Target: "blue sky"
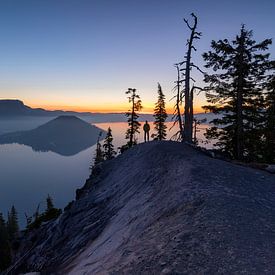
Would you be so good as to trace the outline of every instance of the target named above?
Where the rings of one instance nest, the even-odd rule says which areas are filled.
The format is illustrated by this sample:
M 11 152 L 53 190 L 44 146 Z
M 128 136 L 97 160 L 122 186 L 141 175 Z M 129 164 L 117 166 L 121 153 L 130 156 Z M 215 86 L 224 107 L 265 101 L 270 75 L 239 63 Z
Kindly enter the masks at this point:
M 196 13 L 199 19 L 198 26 L 203 35 L 201 40 L 196 43 L 198 50 L 193 59 L 198 65 L 203 66 L 202 53 L 208 50 L 211 39 L 233 38 L 238 32 L 242 23 L 246 24 L 247 28 L 253 29 L 256 40 L 275 37 L 275 22 L 274 18 L 275 2 L 271 0 L 253 1 L 242 0 L 236 1 L 199 0 L 195 1 L 177 0 L 142 0 L 136 1 L 106 0 L 0 0 L 0 98 L 18 98 L 33 106 L 37 107 L 108 111 L 123 111 L 128 104 L 124 93 L 128 87 L 134 87 L 138 89 L 144 102 L 145 110 L 149 111 L 156 99 L 157 82 L 161 83 L 168 99 L 172 97 L 173 82 L 176 76 L 173 64 L 183 59 L 185 51 L 185 44 L 189 33 L 183 21 L 183 17 L 188 18 L 191 12 Z M 204 103 L 204 96 L 202 93 L 196 100 L 197 108 Z M 275 45 L 270 48 L 272 59 L 275 55 Z M 201 76 L 196 73 L 195 77 L 201 84 Z

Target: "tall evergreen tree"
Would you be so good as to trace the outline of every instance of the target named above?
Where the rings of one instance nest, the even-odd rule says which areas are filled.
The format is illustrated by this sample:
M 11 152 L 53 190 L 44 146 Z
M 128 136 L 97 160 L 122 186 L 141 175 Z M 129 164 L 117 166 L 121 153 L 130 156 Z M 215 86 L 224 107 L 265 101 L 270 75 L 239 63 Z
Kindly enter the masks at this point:
M 27 226 L 26 226 L 28 230 L 31 230 L 35 228 L 39 228 L 40 226 L 43 222 L 47 222 L 54 219 L 58 218 L 62 212 L 62 210 L 55 207 L 53 201 L 52 197 L 48 194 L 47 198 L 46 199 L 46 208 L 44 212 L 42 213 L 41 214 L 39 210 L 40 206 L 40 202 L 38 205 L 35 212 L 32 217 L 25 214 L 27 223 Z
M 115 157 L 116 153 L 114 149 L 113 140 L 112 131 L 110 127 L 109 127 L 107 131 L 107 133 L 104 142 L 103 146 L 104 150 L 104 159 L 109 160 Z
M 102 149 L 102 147 L 100 141 L 102 134 L 102 132 L 100 132 L 98 138 L 96 146 L 96 150 L 94 159 L 93 163 L 90 168 L 92 171 L 93 169 L 93 168 L 99 164 L 104 161 L 104 155 Z
M 165 122 L 168 116 L 166 112 L 165 105 L 165 97 L 162 90 L 161 86 L 158 82 L 158 100 L 155 105 L 154 113 L 155 121 L 154 123 L 156 132 L 157 132 L 155 139 L 156 140 L 162 140 L 166 139 L 167 134 L 166 131 L 167 125 L 166 127 Z
M 46 199 L 46 209 L 44 213 L 39 217 L 40 221 L 41 222 L 42 222 L 57 218 L 62 212 L 62 210 L 55 207 L 53 201 L 52 197 L 48 194 L 48 195 Z
M 266 114 L 265 127 L 264 134 L 265 138 L 264 155 L 264 159 L 266 162 L 273 163 L 275 162 L 275 77 L 273 74 L 269 79 L 269 80 L 266 87 L 267 91 L 266 102 Z
M 266 71 L 268 67 L 268 54 L 261 53 L 266 50 L 271 43 L 270 38 L 258 43 L 252 39 L 252 31 L 248 31 L 242 26 L 240 33 L 231 43 L 227 39 L 211 42 L 212 51 L 202 54 L 206 63 L 206 68 L 212 68 L 214 72 L 205 76 L 205 82 L 209 84 L 206 88 L 206 96 L 210 105 L 203 107 L 207 110 L 209 110 L 216 114 L 221 114 L 222 118 L 216 118 L 211 122 L 215 125 L 206 132 L 206 137 L 210 139 L 217 139 L 216 145 L 222 150 L 228 152 L 233 158 L 241 160 L 248 157 L 251 158 L 251 153 L 255 148 L 255 144 L 261 141 L 261 133 L 260 129 L 263 123 L 262 117 L 263 105 L 263 86 L 266 76 Z
M 3 217 L 2 213 L 0 213 L 0 272 L 8 268 L 11 263 L 11 252 L 9 240 L 9 236 L 4 218 Z
M 53 201 L 52 197 L 48 194 L 46 201 L 47 209 L 46 207 L 46 212 L 47 212 L 51 211 L 54 207 Z
M 18 219 L 17 212 L 14 206 L 14 204 L 11 208 L 10 212 L 8 212 L 7 228 L 10 240 L 14 240 L 19 231 Z
M 128 98 L 129 102 L 131 105 L 130 111 L 126 112 L 126 116 L 128 119 L 128 125 L 129 127 L 126 132 L 126 139 L 128 139 L 129 140 L 126 145 L 129 148 L 138 143 L 137 142 L 136 134 L 139 133 L 140 124 L 138 120 L 139 116 L 138 112 L 141 111 L 142 107 L 141 103 L 140 96 L 137 94 L 136 89 L 130 88 L 126 92 L 127 95 L 129 95 Z

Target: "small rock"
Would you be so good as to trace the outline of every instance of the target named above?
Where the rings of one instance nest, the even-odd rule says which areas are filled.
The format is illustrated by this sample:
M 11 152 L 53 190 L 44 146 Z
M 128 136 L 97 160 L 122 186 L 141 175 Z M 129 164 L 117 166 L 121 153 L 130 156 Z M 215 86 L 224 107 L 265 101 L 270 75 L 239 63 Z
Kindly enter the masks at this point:
M 275 165 L 267 165 L 269 166 L 265 168 L 265 170 L 271 173 L 274 173 L 275 175 Z
M 171 273 L 171 270 L 169 268 L 165 268 L 160 272 L 163 274 L 167 274 Z

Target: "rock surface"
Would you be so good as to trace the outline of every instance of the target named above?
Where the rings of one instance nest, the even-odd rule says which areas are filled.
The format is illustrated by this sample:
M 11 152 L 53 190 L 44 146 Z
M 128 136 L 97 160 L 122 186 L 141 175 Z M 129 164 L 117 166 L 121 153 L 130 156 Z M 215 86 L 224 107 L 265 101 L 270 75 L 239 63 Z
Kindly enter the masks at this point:
M 73 203 L 62 215 L 59 219 L 26 236 L 22 242 L 18 255 L 18 259 L 25 255 L 17 266 L 17 271 L 42 271 L 42 274 L 250 274 L 273 274 L 275 269 L 275 175 L 211 158 L 184 144 L 173 142 L 151 142 L 139 145 L 103 165 L 99 174 L 87 181 L 81 192 L 80 198 Z

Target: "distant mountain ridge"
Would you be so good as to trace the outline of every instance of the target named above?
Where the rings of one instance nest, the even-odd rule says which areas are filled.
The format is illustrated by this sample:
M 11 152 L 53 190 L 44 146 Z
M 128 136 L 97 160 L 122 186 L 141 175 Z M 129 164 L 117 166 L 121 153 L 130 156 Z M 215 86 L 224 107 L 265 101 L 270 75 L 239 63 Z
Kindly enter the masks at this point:
M 126 121 L 125 112 L 117 113 L 103 113 L 81 112 L 70 111 L 56 110 L 52 111 L 41 108 L 32 108 L 24 104 L 22 100 L 6 99 L 0 99 L 0 119 L 12 118 L 16 118 L 21 117 L 19 118 L 36 117 L 55 117 L 63 115 L 70 115 L 77 116 L 92 123 L 117 122 L 122 122 Z M 152 114 L 140 114 L 140 121 L 144 121 L 146 120 L 151 121 L 155 120 Z
M 66 156 L 73 155 L 88 148 L 93 145 L 96 144 L 99 133 L 105 131 L 80 119 L 75 116 L 60 116 L 32 130 L 25 131 L 21 131 L 0 135 L 0 144 L 6 144 L 17 143 L 31 146 L 36 151 L 51 151 Z
M 4 99 L 0 100 L 0 119 L 11 118 L 17 118 L 40 117 L 55 117 L 65 115 L 71 115 L 79 117 L 91 123 L 119 122 L 126 122 L 125 112 L 117 113 L 103 113 L 81 112 L 70 111 L 56 110 L 52 111 L 39 108 L 32 108 L 24 104 L 22 100 Z M 199 113 L 194 115 L 198 119 L 202 119 L 206 118 L 208 123 L 213 119 L 218 117 L 221 115 L 216 115 L 212 113 Z M 144 121 L 146 120 L 151 121 L 155 121 L 153 114 L 139 114 L 139 121 Z M 172 115 L 169 115 L 167 121 L 172 121 Z
M 55 111 L 46 110 L 42 108 L 32 108 L 24 104 L 23 101 L 19 100 L 7 99 L 3 99 L 1 100 L 0 101 L 0 116 L 57 116 L 66 114 L 69 115 L 75 115 L 79 114 L 84 115 L 92 115 L 92 113 L 88 112 L 76 112 L 72 111 L 54 110 Z

